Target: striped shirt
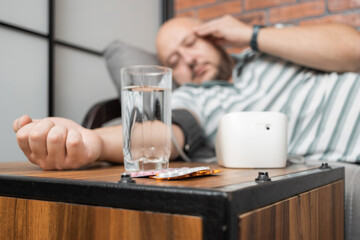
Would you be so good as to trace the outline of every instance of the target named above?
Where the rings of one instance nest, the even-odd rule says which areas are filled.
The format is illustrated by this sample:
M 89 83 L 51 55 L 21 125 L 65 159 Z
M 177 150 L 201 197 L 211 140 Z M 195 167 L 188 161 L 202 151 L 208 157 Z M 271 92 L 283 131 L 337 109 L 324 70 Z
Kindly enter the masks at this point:
M 271 111 L 282 112 L 288 116 L 288 155 L 300 155 L 310 160 L 318 160 L 360 162 L 360 74 L 354 73 L 335 73 L 321 72 L 297 65 L 281 59 L 249 50 L 235 56 L 237 63 L 233 70 L 233 84 L 225 81 L 213 81 L 204 83 L 200 85 L 188 84 L 177 89 L 172 96 L 172 109 L 186 109 L 196 117 L 204 133 L 206 144 L 213 148 L 218 125 L 222 116 L 227 113 L 241 111 Z

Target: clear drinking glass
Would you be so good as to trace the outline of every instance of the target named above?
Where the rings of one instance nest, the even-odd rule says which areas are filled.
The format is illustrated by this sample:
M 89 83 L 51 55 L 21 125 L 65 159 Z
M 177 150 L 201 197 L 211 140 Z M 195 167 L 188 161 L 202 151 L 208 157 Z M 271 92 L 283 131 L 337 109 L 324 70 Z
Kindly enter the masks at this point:
M 158 170 L 168 168 L 171 146 L 171 109 L 170 102 L 171 98 L 172 70 L 168 68 L 164 67 L 149 65 L 141 65 L 126 67 L 121 69 L 121 96 L 122 118 L 124 163 L 126 171 L 141 171 L 154 169 Z

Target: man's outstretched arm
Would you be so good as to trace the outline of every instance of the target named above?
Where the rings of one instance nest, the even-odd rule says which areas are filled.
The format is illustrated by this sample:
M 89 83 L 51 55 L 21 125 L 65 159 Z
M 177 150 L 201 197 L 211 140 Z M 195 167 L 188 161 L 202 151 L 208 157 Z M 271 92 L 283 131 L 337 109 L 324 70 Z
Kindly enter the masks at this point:
M 320 70 L 342 72 L 351 71 L 356 72 L 360 71 L 360 33 L 351 27 L 343 24 L 337 24 L 326 24 L 307 26 L 298 26 L 286 28 L 277 28 L 271 27 L 263 28 L 259 31 L 257 39 L 258 49 L 262 52 L 288 60 L 298 64 Z M 240 47 L 249 46 L 253 31 L 252 27 L 230 16 L 223 17 L 210 21 L 196 28 L 195 31 L 200 37 L 212 37 L 220 44 L 227 44 Z
M 13 128 L 16 134 L 18 144 L 30 162 L 40 166 L 43 170 L 64 169 L 76 169 L 90 164 L 96 161 L 107 161 L 115 163 L 123 163 L 122 144 L 122 126 L 105 127 L 93 130 L 86 129 L 71 120 L 62 118 L 47 118 L 40 120 L 34 120 L 25 115 L 15 120 L 13 124 Z M 180 147 L 184 146 L 184 136 L 182 130 L 174 124 L 172 129 Z M 175 158 L 179 155 L 172 145 L 171 158 Z
M 99 155 L 99 160 L 108 161 L 116 163 L 123 163 L 123 150 L 122 152 L 123 144 L 123 139 L 122 126 L 118 124 L 117 126 L 105 127 L 92 130 L 99 136 L 101 137 L 102 143 L 102 149 L 100 157 Z M 180 148 L 183 148 L 185 143 L 185 138 L 184 134 L 182 130 L 178 125 L 172 124 L 172 131 L 177 142 Z M 145 138 L 153 143 L 151 144 L 157 146 L 157 141 L 159 144 L 163 144 L 163 140 L 159 136 L 155 136 L 152 138 Z M 171 152 L 170 159 L 175 159 L 180 155 L 172 142 L 171 148 Z M 166 128 L 168 127 L 159 121 L 152 124 L 152 128 L 158 124 L 157 129 Z M 150 145 L 149 143 L 144 145 Z

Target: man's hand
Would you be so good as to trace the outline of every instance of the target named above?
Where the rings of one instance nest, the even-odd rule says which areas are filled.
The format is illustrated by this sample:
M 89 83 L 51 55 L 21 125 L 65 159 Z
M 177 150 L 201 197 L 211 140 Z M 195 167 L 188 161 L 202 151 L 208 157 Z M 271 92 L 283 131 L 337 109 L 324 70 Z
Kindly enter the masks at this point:
M 45 170 L 51 170 L 55 169 L 59 170 L 66 169 L 76 169 L 89 164 L 100 158 L 101 152 L 102 152 L 103 144 L 101 137 L 93 131 L 84 128 L 70 120 L 62 118 L 47 118 L 40 120 L 33 120 L 29 117 L 25 115 L 14 121 L 13 128 L 16 134 L 18 144 L 30 162 L 38 165 Z
M 201 25 L 195 28 L 195 33 L 199 36 L 204 38 L 208 38 L 209 40 L 221 45 L 227 45 L 235 47 L 244 47 L 249 46 L 252 34 L 252 27 L 244 23 L 229 15 L 212 20 Z

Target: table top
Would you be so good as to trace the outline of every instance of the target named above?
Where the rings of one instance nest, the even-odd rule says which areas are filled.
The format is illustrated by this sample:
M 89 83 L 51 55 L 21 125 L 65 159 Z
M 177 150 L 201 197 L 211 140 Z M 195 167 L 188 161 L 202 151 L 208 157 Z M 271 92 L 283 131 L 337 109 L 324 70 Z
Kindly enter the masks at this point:
M 208 166 L 212 169 L 220 169 L 221 173 L 209 176 L 189 178 L 185 179 L 168 181 L 166 180 L 158 180 L 147 178 L 134 178 L 137 184 L 145 185 L 187 187 L 212 189 L 235 184 L 239 184 L 254 181 L 260 171 L 267 171 L 271 178 L 310 170 L 319 168 L 320 164 L 315 166 L 313 165 L 292 165 L 285 168 L 271 169 L 236 169 L 224 168 L 214 164 L 195 163 L 175 162 L 170 162 L 170 168 L 189 167 Z M 56 171 L 42 171 L 39 167 L 28 162 L 12 162 L 10 163 L 0 163 L 0 175 L 21 176 L 41 178 L 60 179 L 75 180 L 87 182 L 102 182 L 117 183 L 119 180 L 121 175 L 124 171 L 124 167 L 119 165 L 110 165 L 106 163 L 101 163 L 95 164 L 89 167 L 78 170 Z
M 226 231 L 227 238 L 235 239 L 237 232 L 237 219 L 240 214 L 289 198 L 324 185 L 329 184 L 344 178 L 344 167 L 319 168 L 321 164 L 315 166 L 299 165 L 291 165 L 281 169 L 234 169 L 222 168 L 215 164 L 170 162 L 170 168 L 208 166 L 212 169 L 220 169 L 222 173 L 209 176 L 199 177 L 168 181 L 145 178 L 135 178 L 136 183 L 118 183 L 121 174 L 124 170 L 123 166 L 112 166 L 106 163 L 98 163 L 83 169 L 67 171 L 44 171 L 28 162 L 14 162 L 10 163 L 0 163 L 0 197 L 10 197 L 51 201 L 66 203 L 119 208 L 146 211 L 189 215 L 202 217 L 204 226 L 204 236 L 215 239 Z M 272 181 L 266 182 L 255 182 L 259 171 L 267 171 Z M 228 229 L 222 229 L 226 224 Z
M 108 164 L 104 162 L 95 164 L 79 170 L 59 171 L 43 171 L 39 167 L 28 162 L 12 162 L 10 163 L 0 163 L 0 196 L 11 196 L 25 198 L 38 199 L 114 207 L 146 208 L 153 207 L 154 203 L 149 203 L 149 206 L 143 206 L 143 198 L 156 203 L 160 198 L 170 203 L 177 202 L 198 201 L 216 198 L 220 201 L 236 201 L 241 198 L 251 202 L 249 196 L 262 199 L 257 202 L 261 205 L 272 203 L 344 178 L 344 168 L 335 166 L 325 169 L 319 168 L 320 164 L 316 166 L 310 165 L 293 164 L 281 169 L 235 169 L 223 168 L 215 164 L 176 162 L 170 162 L 170 168 L 208 166 L 212 169 L 221 169 L 220 174 L 176 180 L 159 180 L 148 178 L 135 178 L 136 183 L 118 183 L 124 170 L 124 166 Z M 257 182 L 258 172 L 268 172 L 271 182 Z

